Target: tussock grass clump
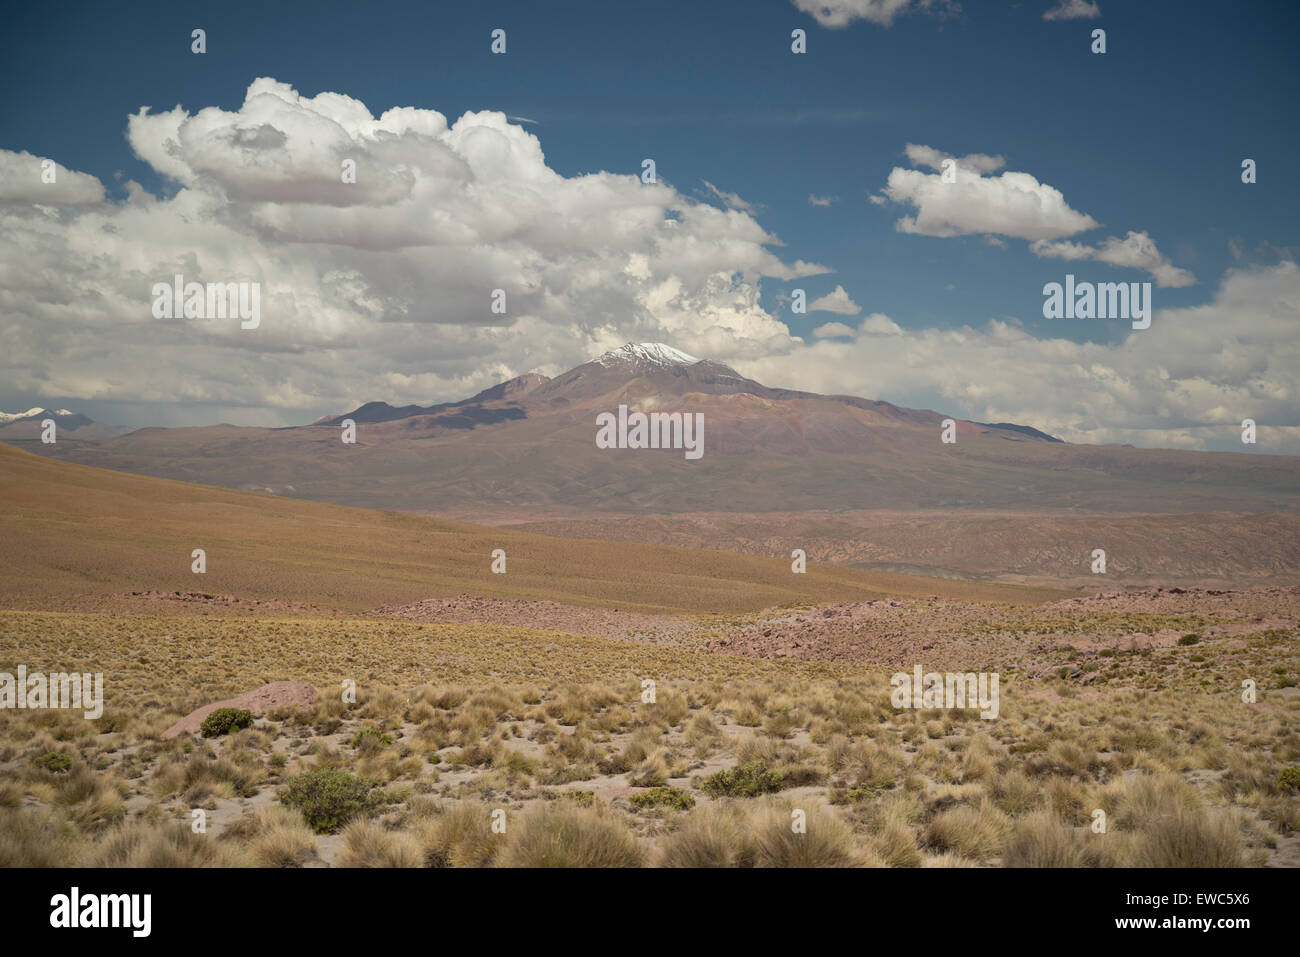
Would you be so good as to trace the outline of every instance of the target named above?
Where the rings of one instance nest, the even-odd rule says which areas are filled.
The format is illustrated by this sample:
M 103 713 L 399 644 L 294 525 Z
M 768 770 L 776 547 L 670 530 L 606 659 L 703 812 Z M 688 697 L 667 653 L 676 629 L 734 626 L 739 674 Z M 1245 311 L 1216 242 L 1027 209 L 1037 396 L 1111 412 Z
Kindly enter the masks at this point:
M 660 843 L 657 864 L 663 867 L 712 868 L 754 867 L 756 852 L 754 841 L 747 819 L 736 807 L 728 805 L 711 805 L 699 809 L 684 817 L 678 827 L 667 835 Z
M 1164 772 L 1156 774 L 1147 773 L 1135 774 L 1106 788 L 1100 795 L 1101 807 L 1109 813 L 1111 825 L 1122 830 L 1139 830 L 1162 818 L 1178 816 L 1183 811 L 1197 811 L 1202 809 L 1202 801 L 1195 787 L 1175 773 Z
M 193 833 L 189 827 L 178 822 L 151 823 L 138 818 L 123 823 L 109 831 L 91 855 L 90 864 L 97 867 L 162 868 L 222 867 L 239 863 L 236 858 L 204 834 Z
M 1041 804 L 1043 797 L 1040 785 L 1032 781 L 1021 770 L 1014 770 L 995 776 L 989 786 L 989 793 L 992 800 L 1001 810 L 1014 817 L 1023 815 Z
M 567 802 L 551 802 L 534 808 L 510 827 L 505 845 L 498 860 L 498 865 L 508 867 L 638 867 L 644 863 L 646 854 L 627 826 L 603 809 L 581 808 Z
M 928 844 L 942 850 L 954 850 L 966 857 L 975 860 L 982 860 L 997 854 L 1002 850 L 1008 835 L 1010 819 L 990 801 L 984 801 L 979 806 L 957 805 L 936 815 L 926 828 L 926 840 Z
M 759 809 L 751 826 L 754 837 L 756 867 L 849 867 L 859 863 L 860 856 L 852 828 L 831 811 L 820 807 L 804 810 L 802 830 L 795 830 L 795 807 L 781 803 Z
M 1165 814 L 1147 823 L 1132 839 L 1131 864 L 1138 867 L 1169 867 L 1206 868 L 1241 867 L 1245 861 L 1240 831 L 1226 814 L 1209 814 L 1203 809 L 1180 807 L 1171 813 Z
M 1087 848 L 1086 843 L 1089 839 L 1102 840 L 1103 835 L 1093 835 L 1089 832 L 1079 833 L 1059 820 L 1054 814 L 1042 810 L 1029 813 L 1016 822 L 1003 854 L 1002 865 L 1008 867 L 1053 868 L 1076 868 L 1094 866 L 1099 856 Z
M 501 848 L 504 836 L 492 833 L 490 811 L 486 806 L 465 802 L 457 802 L 449 805 L 437 807 L 433 815 L 424 820 L 417 829 L 416 836 L 422 850 L 424 867 L 486 867 L 492 864 Z
M 392 736 L 375 728 L 369 727 L 362 727 L 355 733 L 349 743 L 352 748 L 365 751 L 374 751 L 391 745 L 394 740 Z
M 0 867 L 7 868 L 21 867 L 44 868 L 75 866 L 79 861 L 82 840 L 76 829 L 56 813 L 35 808 L 23 808 L 0 811 Z
M 343 846 L 335 861 L 335 866 L 345 867 L 386 868 L 414 868 L 423 866 L 425 858 L 419 843 L 408 835 L 386 830 L 374 821 L 359 819 L 348 824 L 342 833 Z
M 253 814 L 234 822 L 222 835 L 246 840 L 249 857 L 256 866 L 282 868 L 300 867 L 315 856 L 317 851 L 316 837 L 306 825 L 301 814 L 286 807 L 272 805 L 260 808 Z

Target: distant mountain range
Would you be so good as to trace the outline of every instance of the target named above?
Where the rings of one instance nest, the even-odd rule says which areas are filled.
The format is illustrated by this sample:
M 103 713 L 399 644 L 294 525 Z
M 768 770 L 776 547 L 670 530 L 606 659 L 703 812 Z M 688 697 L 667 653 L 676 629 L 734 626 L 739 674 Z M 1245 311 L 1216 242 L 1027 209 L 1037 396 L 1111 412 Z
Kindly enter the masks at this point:
M 35 407 L 24 412 L 12 413 L 0 412 L 0 426 L 18 422 L 48 418 L 54 418 L 57 422 L 65 427 L 74 429 L 81 425 L 90 424 L 94 421 L 83 415 L 73 413 L 68 410 L 49 410 L 39 407 Z
M 553 378 L 528 373 L 461 401 L 424 406 L 372 402 L 305 426 L 275 429 L 229 426 L 139 429 L 124 435 L 82 438 L 49 446 L 0 431 L 0 438 L 31 450 L 80 463 L 196 482 L 372 507 L 470 517 L 545 517 L 594 513 L 770 512 L 905 509 L 1044 509 L 1104 512 L 1300 511 L 1300 458 L 1068 444 L 1029 426 L 955 419 L 955 443 L 941 442 L 945 415 L 864 398 L 768 387 L 719 362 L 696 358 L 660 343 L 627 344 Z M 596 447 L 596 416 L 622 406 L 632 411 L 703 414 L 704 455 L 694 462 L 668 450 Z M 356 444 L 341 442 L 344 420 L 356 423 Z
M 111 426 L 96 422 L 88 416 L 65 409 L 51 410 L 40 407 L 35 407 L 22 412 L 10 413 L 0 412 L 0 441 L 39 439 L 43 428 L 42 422 L 50 418 L 56 423 L 56 432 L 77 432 L 79 438 L 104 438 L 127 433 L 128 429 Z

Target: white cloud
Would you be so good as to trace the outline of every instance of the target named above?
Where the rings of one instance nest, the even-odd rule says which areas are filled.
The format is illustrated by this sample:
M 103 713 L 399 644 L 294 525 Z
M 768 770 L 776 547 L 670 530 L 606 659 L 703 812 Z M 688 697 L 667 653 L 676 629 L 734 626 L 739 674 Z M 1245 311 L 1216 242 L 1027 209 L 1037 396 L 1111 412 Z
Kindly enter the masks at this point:
M 1155 243 L 1146 232 L 1129 231 L 1124 240 L 1111 236 L 1097 247 L 1069 241 L 1053 242 L 1038 241 L 1031 244 L 1029 249 L 1037 256 L 1071 261 L 1092 260 L 1120 267 L 1139 269 L 1149 272 L 1160 287 L 1183 287 L 1195 284 L 1195 276 L 1190 272 L 1174 266 L 1158 250 Z
M 903 329 L 886 315 L 879 313 L 873 313 L 864 319 L 859 326 L 859 334 L 863 336 L 899 336 L 904 334 Z
M 814 329 L 812 335 L 816 338 L 847 337 L 854 337 L 858 333 L 855 329 L 841 322 L 836 321 L 824 324 Z
M 779 242 L 742 208 L 717 209 L 664 185 L 642 185 L 638 170 L 565 177 L 548 168 L 538 137 L 496 112 L 467 113 L 452 122 L 434 110 L 400 106 L 375 117 L 360 101 L 334 92 L 307 97 L 274 79 L 253 81 L 240 109 L 141 110 L 128 120 L 131 149 L 178 187 L 170 198 L 154 196 L 132 182 L 127 198 L 62 215 L 36 203 L 83 204 L 103 196 L 98 179 L 60 170 L 58 193 L 42 192 L 30 155 L 0 151 L 6 202 L 0 204 L 0 314 L 0 376 L 9 394 L 262 409 L 267 422 L 300 421 L 302 409 L 341 409 L 356 401 L 424 402 L 465 396 L 504 377 L 536 369 L 554 374 L 628 340 L 670 341 L 690 352 L 722 358 L 756 356 L 798 341 L 758 303 L 761 278 L 794 279 L 828 272 L 817 264 L 784 261 L 770 250 Z M 180 272 L 191 282 L 260 282 L 262 322 L 256 331 L 219 319 L 155 320 L 151 313 L 151 286 Z M 489 296 L 498 287 L 507 292 L 507 315 L 492 315 Z M 341 182 L 346 159 L 356 163 L 356 183 Z M 30 173 L 35 186 L 13 188 Z
M 702 180 L 709 194 L 720 201 L 729 209 L 736 209 L 747 213 L 754 214 L 761 212 L 764 207 L 760 204 L 751 203 L 745 200 L 736 193 L 723 191 L 707 180 Z
M 944 161 L 955 157 L 928 146 L 908 143 L 903 151 L 913 166 L 927 166 L 936 170 L 942 170 Z M 983 174 L 994 172 L 1006 165 L 1002 155 L 992 156 L 985 154 L 969 154 L 956 160 L 958 168 Z
M 98 203 L 98 180 L 60 171 L 70 188 L 51 208 L 46 194 L 14 190 L 0 206 L 0 376 L 9 396 L 42 406 L 61 396 L 159 405 L 178 423 L 186 406 L 204 405 L 188 421 L 211 422 L 211 408 L 247 410 L 240 421 L 302 422 L 301 410 L 339 411 L 376 398 L 401 404 L 460 398 L 524 370 L 557 373 L 627 341 L 659 341 L 733 365 L 767 384 L 925 404 L 938 394 L 952 413 L 983 421 L 1017 421 L 1078 441 L 1197 446 L 1255 417 L 1264 446 L 1300 453 L 1300 270 L 1293 264 L 1230 272 L 1206 306 L 1156 311 L 1151 327 L 1109 345 L 1035 336 L 1011 321 L 906 331 L 888 316 L 871 313 L 856 326 L 827 322 L 806 343 L 760 304 L 760 281 L 826 274 L 826 267 L 776 257 L 776 239 L 746 212 L 694 201 L 666 185 L 641 185 L 638 171 L 563 177 L 548 168 L 538 138 L 498 113 L 468 113 L 451 123 L 433 110 L 396 108 L 375 119 L 360 102 L 332 92 L 309 98 L 263 78 L 239 110 L 141 112 L 128 125 L 131 147 L 180 187 L 167 199 L 132 184 L 121 202 Z M 154 320 L 150 310 L 150 286 L 179 272 L 194 281 L 261 281 L 262 325 L 255 331 L 217 320 Z M 1144 269 L 1162 268 L 1131 238 L 1084 249 Z M 1001 209 L 1002 234 L 1033 237 L 1035 218 Z M 27 173 L 32 156 L 0 150 L 0 170 Z M 488 298 L 495 287 L 508 290 L 508 316 L 492 316 Z M 343 159 L 356 159 L 357 184 L 338 182 Z M 968 229 L 979 216 L 942 211 Z M 985 177 L 972 170 L 960 175 L 994 183 L 1018 174 Z
M 915 208 L 915 214 L 897 219 L 896 228 L 901 232 L 941 237 L 986 234 L 1003 235 L 1030 240 L 1060 238 L 1098 227 L 1098 223 L 1090 216 L 1072 209 L 1058 190 L 1026 173 L 1009 171 L 997 176 L 987 175 L 1005 163 L 1001 157 L 974 153 L 957 161 L 954 182 L 944 183 L 941 171 L 930 174 L 920 170 L 897 167 L 892 170 L 880 198 Z M 940 170 L 946 154 L 927 146 L 907 144 L 905 152 L 913 164 Z
M 1096 0 L 1060 0 L 1059 4 L 1043 13 L 1042 18 L 1047 21 L 1077 19 L 1093 19 L 1102 15 Z
M 1070 441 L 1204 449 L 1208 441 L 1239 440 L 1241 419 L 1252 418 L 1259 422 L 1261 447 L 1300 455 L 1300 266 L 1285 261 L 1276 267 L 1229 271 L 1209 304 L 1155 311 L 1151 329 L 1132 331 L 1114 343 L 1079 342 L 1047 336 L 1040 338 L 1013 322 L 992 319 L 978 326 L 904 331 L 884 315 L 867 317 L 851 341 L 826 336 L 783 354 L 737 364 L 740 372 L 771 385 L 884 398 L 903 404 L 924 404 L 923 395 L 942 396 L 941 410 L 979 421 L 1009 421 L 1033 426 Z
M 828 207 L 838 202 L 840 197 L 832 195 L 819 196 L 811 193 L 808 198 L 809 204 L 815 207 Z
M 932 147 L 908 143 L 904 150 L 911 164 L 939 171 L 933 174 L 902 168 L 892 169 L 882 195 L 869 197 L 879 206 L 891 201 L 916 207 L 916 214 L 898 219 L 895 227 L 901 232 L 941 237 L 981 235 L 992 245 L 1005 246 L 1002 236 L 1031 240 L 1030 249 L 1036 256 L 1074 261 L 1090 260 L 1148 271 L 1161 287 L 1179 287 L 1195 284 L 1195 275 L 1170 263 L 1146 232 L 1129 231 L 1123 240 L 1112 236 L 1096 246 L 1062 239 L 1100 226 L 1092 217 L 1074 210 L 1066 203 L 1061 192 L 1025 173 L 1011 172 L 989 175 L 1006 165 L 1002 155 L 971 154 L 959 159 Z M 956 159 L 955 182 L 943 182 L 944 161 Z
M 95 176 L 69 170 L 55 162 L 50 172 L 55 182 L 48 182 L 44 164 L 48 158 L 35 156 L 27 152 L 15 152 L 0 150 L 0 205 L 11 205 L 30 208 L 37 206 L 55 207 L 66 206 L 93 206 L 104 202 L 104 188 Z
M 810 14 L 822 27 L 834 29 L 845 28 L 858 19 L 888 27 L 902 13 L 914 11 L 954 11 L 960 8 L 948 0 L 793 0 L 794 6 L 801 11 Z
M 843 315 L 858 315 L 861 311 L 861 307 L 852 300 L 841 285 L 837 285 L 832 292 L 809 303 L 807 307 L 809 312 L 823 311 Z

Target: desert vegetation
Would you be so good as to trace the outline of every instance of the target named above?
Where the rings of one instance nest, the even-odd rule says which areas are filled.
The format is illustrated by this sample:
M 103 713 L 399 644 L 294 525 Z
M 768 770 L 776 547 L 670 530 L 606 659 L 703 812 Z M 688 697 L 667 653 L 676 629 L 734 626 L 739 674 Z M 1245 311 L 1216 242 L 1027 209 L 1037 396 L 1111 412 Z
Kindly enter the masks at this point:
M 1110 614 L 1042 614 L 1036 626 L 986 605 L 987 664 L 1004 661 L 1000 716 L 984 721 L 974 710 L 912 711 L 891 706 L 888 667 L 707 653 L 699 643 L 635 643 L 505 626 L 449 625 L 367 618 L 136 616 L 0 611 L 0 671 L 19 664 L 104 672 L 104 715 L 94 722 L 71 710 L 5 711 L 0 731 L 0 865 L 500 867 L 1032 866 L 1045 867 L 1294 865 L 1300 862 L 1300 703 L 1292 679 L 1300 673 L 1294 630 L 1240 629 L 1225 637 L 1174 615 L 1167 630 L 1201 638 L 1126 651 L 1093 639 L 1117 627 Z M 225 732 L 162 738 L 162 731 L 199 706 L 281 678 L 311 681 L 320 691 L 314 704 L 218 718 Z M 1241 684 L 1256 681 L 1257 701 L 1243 702 Z M 355 682 L 356 700 L 344 701 L 343 682 Z M 931 647 L 926 667 L 946 667 Z M 1070 642 L 1043 643 L 1048 631 Z

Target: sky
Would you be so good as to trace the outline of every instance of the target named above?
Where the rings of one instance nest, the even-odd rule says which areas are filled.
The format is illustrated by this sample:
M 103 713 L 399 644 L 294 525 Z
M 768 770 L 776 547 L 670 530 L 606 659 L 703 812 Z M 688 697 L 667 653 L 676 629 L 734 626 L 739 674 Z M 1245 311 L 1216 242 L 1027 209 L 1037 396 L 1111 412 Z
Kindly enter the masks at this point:
M 0 41 L 0 410 L 66 407 L 116 425 L 299 424 L 376 399 L 399 405 L 458 399 L 524 371 L 556 374 L 628 341 L 661 341 L 775 386 L 860 395 L 979 420 L 1028 424 L 1070 441 L 1300 454 L 1300 197 L 1289 165 L 1298 150 L 1300 5 L 1290 3 L 874 0 L 669 1 L 649 5 L 597 3 L 69 4 L 15 7 Z M 1044 318 L 1044 287 L 1072 275 L 1081 283 L 1150 283 L 1151 327 L 1120 318 Z M 256 329 L 222 316 L 156 317 L 154 286 L 178 275 L 198 283 L 257 282 L 261 317 Z M 1240 442 L 1244 418 L 1258 422 L 1258 444 Z M 1243 183 L 1242 160 L 1255 160 L 1255 183 Z M 504 30 L 505 53 L 493 53 L 493 30 Z

